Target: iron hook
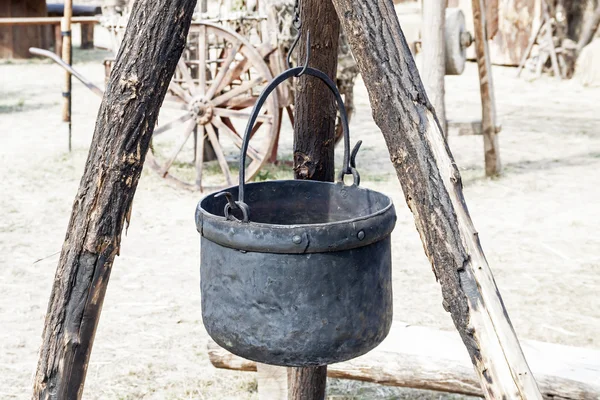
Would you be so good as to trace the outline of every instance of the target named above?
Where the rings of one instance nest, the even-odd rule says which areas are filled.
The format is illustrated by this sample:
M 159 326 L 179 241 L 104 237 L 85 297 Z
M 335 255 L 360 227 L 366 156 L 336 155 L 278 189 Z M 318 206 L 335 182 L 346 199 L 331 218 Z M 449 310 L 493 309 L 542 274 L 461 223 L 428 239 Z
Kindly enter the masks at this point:
M 359 150 L 362 144 L 362 140 L 359 140 L 356 144 L 351 153 L 350 162 L 350 167 L 352 168 L 356 168 L 356 157 Z
M 311 48 L 310 45 L 310 31 L 307 31 L 306 50 L 306 55 L 302 70 L 295 77 L 301 77 L 305 72 L 308 66 L 310 55 Z M 293 43 L 288 52 L 286 61 L 288 69 L 291 69 L 291 59 L 293 52 L 299 41 L 301 36 L 300 29 Z
M 229 205 L 231 208 L 232 209 L 237 209 L 239 208 L 235 201 L 234 201 L 231 193 L 229 192 L 221 192 L 213 196 L 216 198 L 224 196 L 225 196 Z

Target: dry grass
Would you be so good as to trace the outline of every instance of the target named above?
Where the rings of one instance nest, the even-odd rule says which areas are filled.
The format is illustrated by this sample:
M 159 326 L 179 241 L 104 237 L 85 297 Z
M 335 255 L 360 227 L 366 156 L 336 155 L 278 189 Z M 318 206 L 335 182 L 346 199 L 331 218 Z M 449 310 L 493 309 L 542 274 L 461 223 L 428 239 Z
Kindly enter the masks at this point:
M 596 232 L 600 222 L 600 174 L 600 124 L 595 107 L 600 91 L 578 87 L 576 83 L 544 79 L 528 83 L 514 78 L 514 69 L 496 68 L 495 74 L 499 113 L 504 127 L 500 140 L 505 174 L 498 180 L 484 180 L 481 137 L 450 137 L 450 144 L 463 175 L 467 202 L 515 328 L 521 337 L 587 347 L 600 347 L 600 300 L 597 293 L 600 282 L 600 235 Z M 207 336 L 201 322 L 199 287 L 199 244 L 193 216 L 200 195 L 176 190 L 146 170 L 137 190 L 131 225 L 115 263 L 92 356 L 84 395 L 86 399 L 256 399 L 254 374 L 217 370 L 210 365 L 205 351 Z M 0 221 L 0 398 L 28 398 L 30 376 L 34 367 L 46 308 L 56 264 L 93 130 L 99 99 L 76 82 L 74 89 L 74 152 L 66 153 L 66 128 L 60 121 L 62 70 L 45 63 L 1 64 L 0 71 L 0 127 L 1 216 Z M 393 237 L 395 319 L 452 330 L 450 318 L 442 309 L 439 285 L 435 281 L 379 133 L 371 118 L 366 91 L 359 81 L 355 92 L 357 111 L 351 127 L 353 139 L 366 142 L 357 162 L 365 185 L 392 195 L 398 211 L 398 222 Z M 332 379 L 329 391 L 331 399 L 450 399 L 459 397 L 435 393 L 410 391 Z M 452 118 L 469 118 L 479 114 L 476 69 L 471 63 L 463 76 L 447 78 L 448 112 Z M 103 69 L 97 53 L 96 59 L 76 65 L 98 85 L 103 85 Z M 291 147 L 289 126 L 284 126 L 281 153 L 289 158 Z M 284 167 L 266 169 L 263 178 L 292 176 Z

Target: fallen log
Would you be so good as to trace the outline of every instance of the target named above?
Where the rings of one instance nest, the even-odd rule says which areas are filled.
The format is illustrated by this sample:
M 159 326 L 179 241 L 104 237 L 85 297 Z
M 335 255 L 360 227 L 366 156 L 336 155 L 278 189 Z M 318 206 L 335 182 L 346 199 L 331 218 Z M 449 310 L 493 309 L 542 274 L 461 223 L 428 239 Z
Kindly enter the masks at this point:
M 399 322 L 394 322 L 390 333 L 384 342 L 374 350 L 363 356 L 343 363 L 333 364 L 328 367 L 328 377 L 369 382 L 390 386 L 432 390 L 475 396 L 483 396 L 483 391 L 470 363 L 469 357 L 457 333 L 413 326 Z M 583 400 L 600 398 L 600 351 L 527 340 L 522 340 L 522 346 L 544 399 Z M 256 363 L 234 355 L 209 340 L 208 351 L 210 362 L 217 368 L 244 371 L 257 371 Z

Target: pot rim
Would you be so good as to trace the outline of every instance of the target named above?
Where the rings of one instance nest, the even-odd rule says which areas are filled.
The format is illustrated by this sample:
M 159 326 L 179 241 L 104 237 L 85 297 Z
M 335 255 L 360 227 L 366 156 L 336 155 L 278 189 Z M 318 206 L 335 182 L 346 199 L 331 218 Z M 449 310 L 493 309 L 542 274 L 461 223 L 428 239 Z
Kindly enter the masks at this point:
M 328 252 L 346 250 L 365 246 L 381 240 L 390 234 L 395 226 L 396 218 L 395 208 L 390 197 L 380 192 L 354 185 L 345 185 L 341 182 L 328 182 L 300 180 L 274 180 L 276 181 L 255 182 L 245 185 L 248 189 L 261 185 L 278 185 L 294 182 L 300 184 L 321 185 L 334 186 L 351 191 L 357 190 L 376 193 L 385 198 L 389 203 L 381 209 L 368 215 L 332 222 L 288 225 L 249 221 L 245 222 L 228 220 L 225 216 L 216 215 L 209 212 L 202 207 L 207 200 L 213 198 L 214 194 L 207 195 L 198 204 L 196 211 L 196 224 L 198 232 L 205 238 L 223 246 L 244 251 L 253 251 L 269 253 L 290 253 L 295 254 Z M 236 185 L 223 191 L 237 189 Z

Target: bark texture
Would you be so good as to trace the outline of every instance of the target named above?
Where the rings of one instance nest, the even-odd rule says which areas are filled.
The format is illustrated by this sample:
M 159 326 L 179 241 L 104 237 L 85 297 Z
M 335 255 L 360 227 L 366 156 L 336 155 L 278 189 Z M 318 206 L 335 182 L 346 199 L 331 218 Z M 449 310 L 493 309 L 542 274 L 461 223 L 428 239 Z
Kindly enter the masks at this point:
M 449 311 L 475 366 L 485 395 L 491 399 L 539 399 L 541 396 L 521 349 L 482 249 L 463 196 L 460 174 L 443 136 L 433 108 L 428 100 L 396 15 L 392 0 L 333 0 L 343 29 L 346 34 L 368 90 L 374 118 L 384 136 L 408 205 L 414 215 L 416 226 L 435 275 L 441 284 L 445 310 Z
M 33 390 L 33 399 L 79 399 L 82 395 L 87 367 L 114 258 L 119 254 L 121 235 L 125 221 L 129 218 L 132 202 L 161 104 L 184 47 L 196 0 L 179 0 L 165 1 L 137 0 L 99 111 L 94 134 L 80 187 L 75 199 L 71 217 L 55 277 L 47 313 Z
M 317 366 L 319 367 L 290 368 L 288 374 L 288 385 L 289 389 L 288 396 L 289 400 L 325 400 L 327 372 L 327 366 Z
M 313 77 L 308 76 L 299 78 L 296 86 L 295 113 L 294 128 L 295 132 L 294 152 L 295 178 L 325 181 L 333 181 L 335 168 L 334 159 L 336 103 L 334 97 L 324 83 Z M 324 72 L 335 81 L 337 69 L 337 55 L 339 32 L 339 22 L 334 8 L 330 0 L 301 0 L 302 37 L 298 45 L 298 62 L 303 63 L 306 57 L 306 46 L 307 34 L 310 30 L 310 44 L 311 50 L 309 65 Z
M 335 97 L 323 82 L 310 76 L 300 77 L 296 86 L 294 130 L 294 164 L 295 178 L 322 181 L 333 181 L 335 173 L 334 157 L 336 108 Z M 302 0 L 301 5 L 302 37 L 299 43 L 298 62 L 303 63 L 306 58 L 306 42 L 310 31 L 310 52 L 309 65 L 324 72 L 335 82 L 337 70 L 338 42 L 340 25 L 335 9 L 330 0 Z M 325 398 L 327 366 L 288 369 L 288 399 L 293 400 L 321 400 Z

